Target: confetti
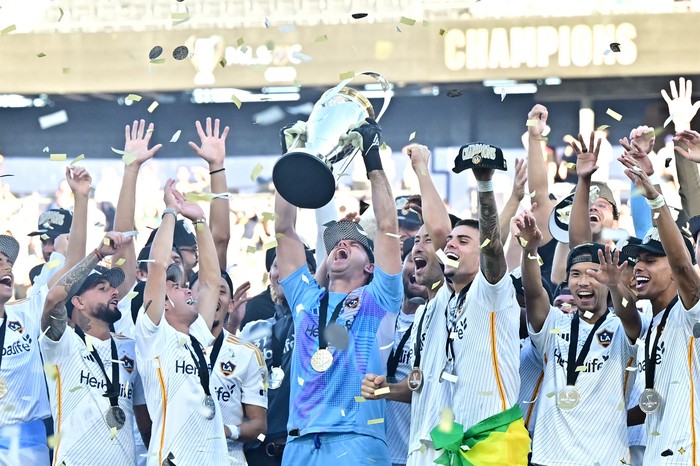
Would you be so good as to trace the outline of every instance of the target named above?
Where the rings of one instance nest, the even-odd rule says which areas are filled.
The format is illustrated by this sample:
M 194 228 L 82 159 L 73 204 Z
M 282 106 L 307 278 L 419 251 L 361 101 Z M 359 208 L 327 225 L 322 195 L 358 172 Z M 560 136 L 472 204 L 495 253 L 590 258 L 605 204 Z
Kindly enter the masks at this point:
M 45 362 L 44 367 L 44 371 L 47 377 L 52 380 L 56 380 L 59 374 L 57 366 Z
M 486 238 L 482 243 L 480 246 L 480 249 L 482 249 L 490 244 L 490 242 L 491 242 L 489 238 Z
M 342 408 L 341 410 L 341 416 L 344 417 L 345 417 L 345 412 Z
M 551 393 L 547 393 L 546 396 L 548 398 L 552 398 L 555 394 L 555 392 L 549 392 Z
M 135 291 L 130 291 L 126 296 L 127 298 L 132 300 L 138 296 L 139 294 L 139 293 Z
M 622 115 L 609 108 L 608 108 L 606 112 L 607 115 L 616 120 L 619 121 L 623 118 Z
M 673 120 L 673 115 L 671 115 L 664 121 L 663 128 L 666 128 Z
M 385 395 L 390 393 L 390 387 L 383 387 L 385 388 L 381 388 L 374 391 L 374 395 L 377 396 Z
M 594 316 L 593 312 L 589 311 L 585 311 L 583 314 L 583 317 L 586 319 L 590 319 Z
M 0 35 L 6 35 L 16 30 L 16 26 L 17 25 L 13 24 L 9 26 L 8 26 L 0 31 Z
M 403 24 L 410 26 L 414 26 L 416 22 L 416 20 L 406 17 L 402 16 L 400 20 L 400 23 Z
M 124 153 L 123 157 L 122 155 L 122 160 L 125 165 L 129 165 L 135 161 L 136 159 L 136 155 L 132 153 Z
M 256 252 L 256 248 L 253 246 L 249 246 L 246 248 L 246 252 L 250 254 L 254 253 Z
M 384 422 L 384 418 L 380 418 L 376 419 L 371 419 L 367 421 L 367 424 L 370 425 L 383 424 Z
M 277 219 L 276 215 L 272 212 L 263 212 L 261 215 L 263 220 L 269 221 L 273 221 Z
M 620 44 L 618 43 L 611 43 L 610 45 L 610 49 L 612 52 L 616 52 L 616 53 L 621 51 L 620 48 Z
M 575 163 L 568 162 L 564 165 L 569 169 L 575 169 L 576 165 Z
M 534 198 L 536 194 L 536 191 L 531 191 L 533 192 L 529 193 L 529 197 L 532 198 Z
M 449 90 L 446 95 L 451 98 L 455 98 L 461 96 L 462 94 L 463 93 L 459 90 L 457 89 L 451 89 L 453 90 Z
M 162 54 L 163 50 L 164 49 L 160 46 L 154 46 L 149 52 L 148 56 L 151 61 L 156 59 Z
M 181 24 L 189 20 L 190 18 L 189 12 L 185 11 L 187 12 L 179 12 L 173 13 L 171 14 L 171 18 L 173 22 L 173 25 L 176 25 Z
M 68 118 L 67 114 L 65 110 L 61 110 L 56 112 L 39 117 L 38 119 L 40 127 L 42 130 L 50 128 L 58 125 L 63 124 L 68 122 Z M 48 148 L 44 150 L 48 153 Z
M 396 233 L 387 232 L 384 234 L 390 237 L 400 239 L 401 235 Z
M 355 72 L 353 71 L 349 71 L 342 73 L 339 75 L 339 79 L 342 81 L 344 80 L 353 78 L 355 76 Z
M 60 7 L 58 7 L 60 15 L 58 19 L 58 22 L 60 22 L 64 16 L 64 10 Z
M 65 68 L 62 68 L 62 73 L 65 75 L 70 73 L 71 72 L 71 68 L 67 67 L 63 67 Z
M 415 130 L 414 132 L 413 132 L 409 135 L 409 139 L 407 140 L 411 141 L 415 138 L 416 134 Z
M 451 259 L 448 258 L 442 249 L 440 249 L 435 253 L 439 261 L 446 266 L 451 266 L 449 267 L 457 268 L 459 264 L 459 262 L 455 260 Z
M 72 166 L 76 164 L 78 162 L 85 159 L 85 155 L 84 154 L 80 154 L 71 161 L 70 164 Z
M 242 103 L 239 98 L 236 97 L 236 95 L 232 95 L 231 97 L 231 101 L 235 104 L 238 109 L 240 109 L 242 104 Z
M 171 143 L 174 143 L 178 141 L 181 134 L 181 130 L 177 130 L 173 135 L 170 140 Z
M 128 94 L 125 100 L 128 101 L 138 102 L 142 100 L 142 98 L 140 95 L 134 94 Z
M 151 103 L 151 105 L 147 108 L 148 113 L 152 113 L 159 105 L 160 104 L 156 101 L 155 101 Z
M 354 398 L 355 402 L 360 403 L 364 402 L 366 401 L 364 397 L 360 396 L 355 396 Z
M 391 342 L 386 345 L 382 347 L 378 348 L 382 351 L 392 348 L 394 344 L 395 343 Z
M 275 248 L 278 246 L 277 240 L 275 239 L 271 239 L 271 240 L 263 244 L 263 250 L 266 251 L 270 249 Z
M 442 379 L 452 383 L 457 383 L 458 378 L 457 377 L 457 376 L 446 371 L 443 371 L 442 375 L 441 373 Z
M 538 124 L 539 120 L 537 119 L 528 119 L 526 122 L 526 126 L 529 127 L 536 127 Z
M 50 270 L 60 265 L 62 261 L 59 259 L 54 259 L 44 264 L 44 267 L 48 270 Z
M 50 154 L 50 160 L 53 161 L 66 161 L 67 155 L 68 154 Z
M 652 432 L 650 435 L 655 436 L 660 436 L 661 434 L 657 431 Z
M 265 438 L 266 438 L 265 434 L 261 433 L 262 434 L 259 434 L 257 438 L 260 442 L 264 442 Z
M 276 232 L 275 237 L 279 239 L 279 238 L 284 237 L 284 234 L 282 233 L 277 233 Z
M 60 439 L 61 435 L 59 431 L 57 434 L 51 435 L 47 437 L 47 444 L 50 449 L 54 449 L 58 446 Z
M 633 372 L 637 370 L 637 366 L 629 366 L 628 368 L 627 366 L 625 370 L 629 372 Z
M 46 54 L 42 52 L 41 52 L 36 55 L 38 59 L 39 58 L 43 58 L 46 57 Z
M 561 330 L 557 328 L 554 328 L 549 331 L 550 334 L 561 334 Z
M 575 370 L 577 372 L 585 372 L 587 371 L 587 367 L 584 365 L 580 365 L 582 366 L 577 366 Z
M 528 241 L 523 238 L 518 236 L 517 238 L 521 246 L 522 247 L 526 247 L 528 243 Z
M 441 28 L 439 30 L 439 34 L 440 36 L 444 36 L 444 35 L 446 31 L 445 29 Z
M 433 290 L 440 286 L 442 282 L 441 280 L 440 280 L 436 282 L 431 286 L 431 290 Z
M 227 62 L 226 58 L 222 58 L 219 62 L 219 65 L 223 68 L 225 68 L 227 66 Z
M 256 181 L 263 169 L 263 168 L 262 164 L 258 163 L 253 169 L 250 176 L 251 180 L 252 181 Z
M 623 297 L 621 303 L 623 307 L 626 307 L 628 303 L 628 300 L 624 298 Z
M 83 387 L 82 385 L 77 385 L 69 390 L 70 393 L 73 393 L 84 388 Z
M 440 420 L 438 425 L 438 429 L 442 432 L 450 432 L 454 423 L 454 415 L 453 411 L 449 408 L 444 408 L 440 415 Z
M 396 31 L 400 33 L 402 32 L 400 28 L 397 26 L 396 27 Z
M 609 125 L 601 125 L 595 130 L 596 132 L 603 131 L 609 128 Z
M 479 396 L 493 396 L 493 391 L 478 391 L 477 394 Z
M 317 36 L 315 39 L 315 42 L 324 42 L 328 40 L 328 36 L 324 34 L 324 35 Z
M 355 13 L 351 15 L 353 19 L 361 19 L 368 16 L 368 13 Z

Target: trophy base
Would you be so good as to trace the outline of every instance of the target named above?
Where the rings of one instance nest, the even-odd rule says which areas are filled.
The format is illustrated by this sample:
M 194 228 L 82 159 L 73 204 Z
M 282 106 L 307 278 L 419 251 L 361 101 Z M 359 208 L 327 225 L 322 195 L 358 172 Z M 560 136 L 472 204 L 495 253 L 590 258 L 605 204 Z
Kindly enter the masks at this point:
M 272 177 L 276 190 L 286 201 L 300 208 L 315 209 L 322 207 L 333 199 L 335 192 L 335 178 L 330 168 L 317 157 L 305 152 L 298 151 L 285 154 L 274 164 Z

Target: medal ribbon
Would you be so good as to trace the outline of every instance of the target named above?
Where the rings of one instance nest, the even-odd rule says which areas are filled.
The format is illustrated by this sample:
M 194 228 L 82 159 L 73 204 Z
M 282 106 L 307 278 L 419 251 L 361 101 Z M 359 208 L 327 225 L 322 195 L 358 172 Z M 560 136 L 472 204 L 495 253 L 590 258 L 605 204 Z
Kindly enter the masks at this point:
M 103 396 L 108 397 L 110 401 L 110 406 L 114 407 L 118 407 L 118 400 L 120 389 L 120 382 L 118 356 L 115 340 L 110 335 L 112 377 L 110 381 L 108 377 L 101 358 L 94 346 L 90 352 L 96 363 L 97 363 L 103 374 L 105 379 L 106 390 Z M 80 327 L 76 325 L 75 328 L 75 332 L 87 346 L 85 334 Z
M 2 323 L 0 326 L 0 366 L 1 368 L 2 356 L 4 346 L 6 331 L 8 317 L 6 313 Z
M 387 362 L 387 378 L 394 378 L 396 374 L 397 367 L 404 347 L 409 337 L 410 337 L 413 325 L 411 324 L 406 331 L 403 336 L 399 343 L 398 347 L 395 349 L 392 348 L 392 351 Z M 397 325 L 398 323 L 398 316 L 397 318 Z
M 650 347 L 653 322 L 651 323 L 646 335 L 645 344 L 645 388 L 653 390 L 656 366 L 656 361 L 658 350 L 660 337 L 664 330 L 670 313 L 670 309 L 678 302 L 678 296 L 676 296 L 669 304 L 664 311 L 660 322 L 657 328 L 652 350 L 650 355 L 649 347 Z
M 212 396 L 210 395 L 209 380 L 209 372 L 205 358 L 202 350 L 202 346 L 193 335 L 189 335 L 191 342 L 192 350 L 188 348 L 188 350 L 193 360 L 197 366 L 201 385 L 207 397 Z M 194 350 L 194 355 L 192 351 Z
M 450 322 L 449 315 L 450 308 L 449 303 L 445 310 L 447 338 L 446 343 L 446 355 L 448 362 L 455 362 L 455 354 L 452 335 L 456 328 L 457 322 L 460 318 L 466 295 L 470 288 L 471 284 L 469 282 L 459 293 L 456 303 L 455 319 L 454 322 Z M 454 297 L 454 292 L 450 300 Z
M 584 363 L 589 352 L 593 337 L 595 333 L 605 321 L 610 311 L 606 310 L 605 314 L 597 320 L 583 345 L 581 352 L 578 356 L 576 355 L 578 343 L 580 316 L 578 311 L 573 317 L 569 342 L 569 347 L 567 363 L 567 385 L 574 386 L 579 374 L 575 369 Z
M 284 312 L 277 312 L 281 309 L 276 305 L 277 310 L 275 316 L 275 320 L 272 326 L 271 332 L 272 348 L 272 356 L 271 367 L 281 367 L 282 363 L 282 357 L 283 357 L 286 333 L 288 333 L 289 329 L 288 323 L 292 315 Z
M 224 332 L 223 328 L 220 333 L 215 340 L 210 358 L 211 369 L 209 372 L 213 371 L 214 368 L 223 343 Z
M 414 339 L 414 368 L 419 368 L 421 360 L 421 338 L 423 325 L 427 312 L 427 304 L 426 304 L 418 324 L 417 333 Z
M 327 324 L 327 316 L 330 292 L 326 292 L 321 301 L 319 311 L 319 350 L 328 348 L 328 342 L 325 335 L 325 331 Z M 330 323 L 335 323 L 344 305 L 345 300 L 348 296 L 344 296 L 338 304 L 331 316 Z

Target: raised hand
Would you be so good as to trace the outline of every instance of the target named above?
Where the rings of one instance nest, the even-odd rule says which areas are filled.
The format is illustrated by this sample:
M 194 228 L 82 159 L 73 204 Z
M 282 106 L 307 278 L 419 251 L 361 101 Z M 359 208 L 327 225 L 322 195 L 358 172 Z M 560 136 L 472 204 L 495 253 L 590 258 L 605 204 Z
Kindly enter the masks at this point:
M 629 137 L 632 142 L 636 142 L 645 153 L 648 154 L 652 153 L 655 142 L 655 132 L 653 128 L 644 125 L 634 128 L 630 133 Z
M 357 212 L 348 212 L 344 217 L 339 220 L 340 221 L 348 221 L 356 223 L 360 223 L 361 219 L 361 215 Z
M 515 159 L 515 173 L 513 185 L 512 195 L 515 196 L 518 201 L 520 201 L 524 198 L 525 192 L 525 185 L 527 182 L 527 162 L 523 159 Z
M 74 166 L 72 167 L 66 167 L 66 179 L 69 186 L 74 195 L 81 195 L 88 198 L 92 183 L 92 178 L 85 168 Z
M 172 189 L 172 194 L 175 200 L 177 207 L 177 211 L 185 217 L 193 222 L 199 221 L 204 218 L 204 213 L 202 209 L 198 204 L 189 202 L 186 201 L 181 193 L 175 189 Z
M 646 174 L 650 176 L 654 174 L 653 166 L 648 154 L 644 149 L 634 138 L 631 143 L 625 138 L 619 140 L 620 143 L 625 150 L 624 154 L 631 157 L 637 161 Z
M 104 238 L 96 250 L 103 256 L 109 256 L 114 254 L 120 249 L 131 241 L 133 237 L 126 237 L 120 232 L 111 231 L 111 232 L 106 233 Z
M 696 163 L 700 163 L 700 133 L 692 130 L 685 130 L 677 133 L 673 138 L 674 142 L 685 145 L 685 148 L 677 144 L 674 146 L 674 151 Z
M 401 150 L 409 157 L 411 161 L 412 168 L 416 171 L 420 170 L 422 168 L 427 169 L 431 153 L 427 146 L 418 144 L 411 144 L 406 146 Z
M 576 172 L 579 177 L 589 178 L 598 170 L 597 162 L 601 144 L 601 140 L 595 141 L 595 133 L 592 131 L 590 138 L 590 143 L 587 148 L 582 136 L 583 135 L 578 134 L 578 145 L 575 141 L 570 143 L 571 146 L 577 155 Z
M 654 187 L 648 176 L 640 166 L 638 162 L 634 158 L 629 155 L 623 155 L 617 159 L 627 168 L 623 171 L 633 183 L 638 191 L 646 198 L 651 200 L 660 195 Z
M 179 212 L 178 208 L 178 204 L 174 194 L 176 190 L 175 186 L 176 180 L 172 179 L 168 179 L 165 184 L 163 192 L 164 194 L 164 203 L 166 208 L 174 210 L 175 212 Z
M 599 249 L 598 255 L 600 266 L 597 270 L 589 269 L 585 272 L 591 277 L 600 283 L 610 288 L 616 287 L 620 283 L 620 279 L 627 266 L 627 261 L 622 261 L 621 265 L 619 258 L 620 253 L 619 249 L 612 252 L 609 244 L 605 246 L 605 253 Z
M 531 137 L 536 137 L 540 138 L 544 136 L 545 130 L 547 125 L 548 113 L 547 108 L 540 104 L 536 104 L 528 114 L 528 120 L 537 120 L 537 126 L 528 126 L 528 132 Z
M 250 299 L 247 295 L 248 290 L 251 288 L 251 282 L 247 281 L 237 287 L 233 295 L 231 302 L 232 305 L 229 312 L 231 314 L 235 314 L 240 306 L 245 303 Z
M 543 237 L 541 230 L 538 227 L 533 212 L 536 208 L 536 203 L 533 203 L 532 209 L 523 211 L 511 221 L 511 233 L 517 238 L 519 243 L 525 252 L 531 253 L 536 251 L 541 244 Z
M 226 151 L 225 143 L 230 129 L 227 125 L 220 133 L 220 119 L 214 119 L 214 126 L 212 129 L 212 121 L 210 117 L 207 117 L 205 130 L 199 121 L 194 122 L 200 141 L 200 146 L 190 140 L 188 144 L 195 152 L 200 157 L 209 163 L 211 169 L 216 169 L 223 168 Z
M 154 130 L 154 124 L 150 123 L 147 131 L 145 127 L 145 120 L 141 119 L 140 121 L 134 121 L 132 126 L 128 125 L 125 126 L 125 145 L 124 152 L 133 155 L 135 158 L 133 163 L 138 167 L 145 162 L 153 157 L 156 152 L 163 146 L 159 144 L 149 149 L 148 145 Z
M 661 90 L 661 94 L 668 106 L 669 112 L 677 132 L 690 129 L 690 123 L 700 107 L 700 101 L 693 103 L 691 102 L 692 90 L 692 81 L 681 77 L 679 80 L 678 90 L 674 81 L 670 81 L 671 98 L 665 90 Z

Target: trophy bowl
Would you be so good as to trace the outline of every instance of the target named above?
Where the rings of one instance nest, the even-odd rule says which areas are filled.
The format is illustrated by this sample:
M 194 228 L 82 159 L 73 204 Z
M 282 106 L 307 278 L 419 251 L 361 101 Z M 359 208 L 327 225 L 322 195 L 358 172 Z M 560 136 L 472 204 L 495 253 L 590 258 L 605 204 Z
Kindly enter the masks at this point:
M 272 176 L 275 188 L 284 199 L 298 207 L 315 209 L 326 205 L 334 196 L 337 178 L 345 173 L 359 149 L 352 146 L 340 144 L 339 138 L 368 118 L 375 118 L 375 112 L 368 99 L 356 90 L 345 86 L 352 78 L 350 78 L 324 93 L 314 106 L 307 122 L 307 141 L 303 148 L 295 144 L 275 163 Z M 390 99 L 388 96 L 389 84 L 380 74 L 369 72 L 356 75 L 368 75 L 380 82 L 385 93 L 384 104 L 376 120 L 380 119 L 387 107 Z

